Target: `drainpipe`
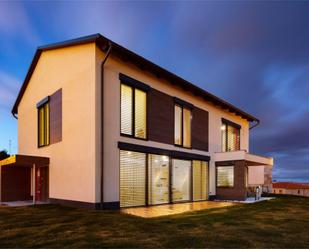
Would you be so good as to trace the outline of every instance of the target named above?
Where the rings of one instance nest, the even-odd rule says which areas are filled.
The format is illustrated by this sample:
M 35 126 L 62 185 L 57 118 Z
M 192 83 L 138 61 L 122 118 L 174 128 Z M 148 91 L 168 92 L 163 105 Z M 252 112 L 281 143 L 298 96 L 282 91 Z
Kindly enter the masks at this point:
M 104 189 L 103 191 L 104 183 L 104 156 L 103 158 L 104 150 L 104 65 L 108 58 L 111 52 L 112 46 L 111 42 L 109 42 L 107 51 L 103 60 L 101 64 L 101 152 L 100 150 L 101 158 L 101 164 L 100 187 L 100 208 L 103 209 L 104 201 Z
M 250 130 L 254 128 L 259 125 L 260 121 L 258 119 L 254 120 L 257 122 L 251 127 L 248 129 Z

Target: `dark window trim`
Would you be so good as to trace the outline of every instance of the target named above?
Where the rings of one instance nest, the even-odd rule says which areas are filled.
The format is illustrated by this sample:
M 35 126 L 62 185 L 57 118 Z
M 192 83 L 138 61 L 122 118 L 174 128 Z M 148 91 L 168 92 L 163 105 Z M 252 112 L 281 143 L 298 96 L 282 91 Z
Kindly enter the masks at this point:
M 50 96 L 48 96 L 44 98 L 36 104 L 36 107 L 39 108 L 43 106 L 45 104 L 50 101 Z
M 222 123 L 227 124 L 234 127 L 234 128 L 241 129 L 241 125 L 238 124 L 224 118 L 222 118 Z
M 216 177 L 215 176 L 216 184 L 216 188 L 218 188 L 233 189 L 235 186 L 235 164 L 217 165 L 217 163 L 215 167 L 216 167 L 215 173 Z M 233 167 L 233 186 L 218 186 L 218 167 Z
M 174 103 L 175 103 L 183 107 L 186 107 L 192 110 L 194 107 L 194 105 L 190 103 L 176 97 L 172 97 L 174 98 Z
M 122 142 L 118 142 L 118 148 L 122 150 L 125 150 L 139 152 L 144 153 L 157 154 L 169 156 L 176 159 L 191 160 L 197 160 L 210 162 L 210 156 L 208 156 L 197 154 L 179 151 L 170 150 L 152 147 L 134 144 Z
M 146 91 L 146 92 L 150 90 L 151 88 L 150 86 L 144 83 L 134 79 L 128 76 L 121 73 L 120 72 L 119 77 L 120 82 L 132 87 L 137 88 L 141 90 Z
M 121 95 L 120 98 L 120 135 L 126 137 L 128 137 L 141 140 L 148 140 L 148 117 L 149 113 L 148 102 L 149 95 L 148 97 L 148 91 L 145 91 L 145 90 L 127 83 L 123 81 L 121 81 L 120 88 L 120 93 L 121 91 L 121 86 L 122 84 L 128 86 L 132 88 L 132 127 L 131 134 L 122 133 L 121 130 Z M 142 138 L 135 136 L 135 90 L 137 89 L 144 92 L 145 92 L 146 96 L 146 129 L 145 127 L 146 137 L 144 138 Z M 120 75 L 122 75 L 121 73 L 119 76 L 120 79 Z
M 192 121 L 193 117 L 192 108 L 190 108 L 186 105 L 182 105 L 177 102 L 174 101 L 174 146 L 188 149 L 192 149 Z M 184 116 L 184 109 L 186 109 L 190 110 L 191 114 L 190 121 L 190 146 L 188 147 L 183 145 L 184 137 L 184 124 L 183 120 Z M 176 144 L 175 141 L 175 106 L 176 106 L 180 107 L 182 111 L 181 114 L 181 144 Z M 174 99 L 175 101 L 175 96 Z

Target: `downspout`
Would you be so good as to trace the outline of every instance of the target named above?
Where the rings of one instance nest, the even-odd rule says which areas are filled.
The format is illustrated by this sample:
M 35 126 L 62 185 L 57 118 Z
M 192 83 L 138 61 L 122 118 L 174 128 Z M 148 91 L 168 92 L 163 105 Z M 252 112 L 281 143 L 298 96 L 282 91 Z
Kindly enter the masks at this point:
M 103 60 L 101 64 L 101 152 L 100 150 L 101 158 L 101 166 L 100 187 L 100 208 L 103 209 L 104 203 L 104 188 L 103 190 L 104 184 L 104 155 L 103 157 L 104 151 L 104 65 L 108 58 L 110 54 L 112 47 L 111 41 L 110 43 L 109 41 L 108 49 Z
M 250 130 L 254 128 L 259 125 L 260 121 L 258 119 L 254 120 L 257 122 L 251 127 L 248 129 Z

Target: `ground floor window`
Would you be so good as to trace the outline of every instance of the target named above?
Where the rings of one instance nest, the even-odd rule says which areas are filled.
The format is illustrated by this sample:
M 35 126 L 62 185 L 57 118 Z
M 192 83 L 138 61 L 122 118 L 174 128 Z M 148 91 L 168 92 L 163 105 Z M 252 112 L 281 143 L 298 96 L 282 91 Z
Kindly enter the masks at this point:
M 153 205 L 186 201 L 191 201 L 206 200 L 208 197 L 208 163 L 204 161 L 188 160 L 173 159 L 165 155 L 159 155 L 142 153 L 130 151 L 120 150 L 120 207 L 127 207 Z
M 146 197 L 145 193 L 146 187 L 145 188 L 146 182 L 145 176 L 146 170 L 146 154 L 142 153 L 121 150 L 120 153 L 120 207 L 141 206 L 146 204 L 145 196 Z
M 149 194 L 148 195 L 148 201 L 150 205 L 161 204 L 170 202 L 169 201 L 169 157 L 160 155 L 156 155 L 150 154 L 148 157 L 149 166 L 148 175 L 149 173 L 148 182 L 149 180 L 148 186 L 149 184 L 148 190 Z
M 217 166 L 217 187 L 233 187 L 234 185 L 234 166 Z
M 185 160 L 183 160 L 173 159 L 172 176 L 172 190 L 173 202 L 188 201 L 191 199 L 190 191 L 191 175 L 191 161 Z
M 204 200 L 208 198 L 208 183 L 207 185 L 208 179 L 208 166 L 207 162 L 194 160 L 192 164 L 193 170 L 192 168 L 193 180 L 193 200 L 196 201 L 200 200 Z

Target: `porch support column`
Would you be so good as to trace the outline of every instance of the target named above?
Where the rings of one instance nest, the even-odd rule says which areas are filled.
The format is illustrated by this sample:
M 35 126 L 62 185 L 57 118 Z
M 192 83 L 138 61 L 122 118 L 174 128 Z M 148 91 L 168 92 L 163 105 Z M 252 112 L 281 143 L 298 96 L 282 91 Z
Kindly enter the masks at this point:
M 33 178 L 32 180 L 33 182 L 32 186 L 33 184 L 33 203 L 34 205 L 36 201 L 35 198 L 36 190 L 35 192 L 36 188 L 36 164 L 33 164 L 32 171 L 33 169 L 33 175 L 32 173 Z

